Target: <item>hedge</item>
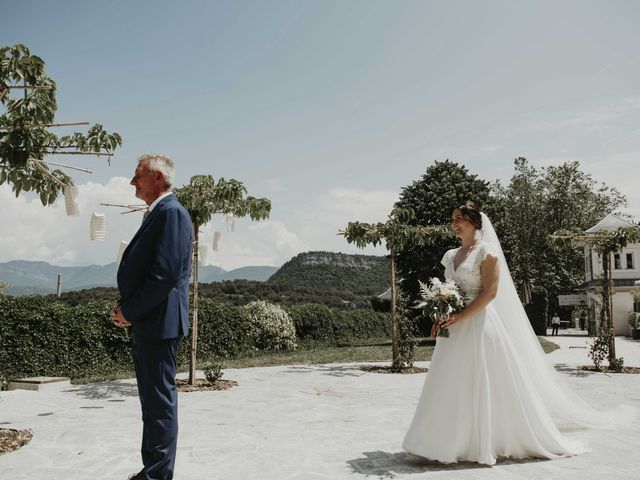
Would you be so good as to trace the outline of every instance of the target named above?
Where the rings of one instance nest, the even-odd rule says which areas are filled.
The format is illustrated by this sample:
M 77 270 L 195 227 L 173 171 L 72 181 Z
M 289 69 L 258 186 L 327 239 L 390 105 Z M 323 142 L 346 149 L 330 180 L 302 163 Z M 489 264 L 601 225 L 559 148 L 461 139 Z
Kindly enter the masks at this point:
M 363 309 L 346 310 L 340 309 L 331 309 L 324 305 L 316 304 L 305 304 L 286 307 L 295 326 L 297 338 L 301 341 L 308 341 L 332 345 L 349 344 L 358 339 L 380 338 L 390 336 L 390 323 L 389 314 L 385 314 Z
M 127 329 L 114 328 L 109 319 L 113 303 L 109 301 L 97 301 L 75 306 L 68 306 L 40 296 L 13 297 L 0 295 L 0 381 L 28 376 L 64 376 L 73 378 L 127 374 L 133 370 Z M 289 307 L 287 310 L 296 329 L 297 339 L 330 345 L 347 344 L 358 339 L 388 337 L 390 331 L 388 315 L 377 313 L 370 310 L 345 310 L 331 309 L 323 305 L 309 304 Z M 230 358 L 245 355 L 256 351 L 256 340 L 249 316 L 243 307 L 224 304 L 207 299 L 200 299 L 199 304 L 198 361 L 206 361 L 216 357 Z M 190 338 L 185 338 L 178 354 L 178 365 L 187 366 L 189 359 Z

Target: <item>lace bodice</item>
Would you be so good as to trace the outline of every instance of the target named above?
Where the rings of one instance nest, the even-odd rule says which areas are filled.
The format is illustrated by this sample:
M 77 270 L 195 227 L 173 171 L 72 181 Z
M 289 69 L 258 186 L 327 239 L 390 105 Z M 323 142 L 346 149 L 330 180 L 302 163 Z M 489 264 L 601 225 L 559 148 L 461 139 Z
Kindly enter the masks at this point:
M 484 242 L 480 242 L 470 251 L 466 259 L 459 265 L 457 269 L 454 268 L 454 258 L 459 248 L 452 249 L 446 252 L 441 262 L 445 268 L 445 280 L 452 280 L 459 286 L 461 291 L 469 301 L 474 299 L 482 289 L 480 265 L 487 255 L 487 254 L 496 255 L 492 247 L 488 244 Z

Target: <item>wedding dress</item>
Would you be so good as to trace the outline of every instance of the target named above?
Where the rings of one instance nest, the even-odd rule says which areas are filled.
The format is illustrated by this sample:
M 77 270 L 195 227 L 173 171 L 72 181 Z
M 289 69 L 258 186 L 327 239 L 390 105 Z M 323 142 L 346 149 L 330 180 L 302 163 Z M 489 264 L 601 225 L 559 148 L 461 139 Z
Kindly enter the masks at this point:
M 404 449 L 413 454 L 445 463 L 470 461 L 491 465 L 500 457 L 523 458 L 555 458 L 577 454 L 585 450 L 583 446 L 561 433 L 556 422 L 584 425 L 605 425 L 613 419 L 596 411 L 568 389 L 545 356 L 518 297 L 498 240 L 488 218 L 483 214 L 483 228 L 477 236 L 476 245 L 456 269 L 453 260 L 457 249 L 449 250 L 442 259 L 446 279 L 455 281 L 470 303 L 481 290 L 480 265 L 489 253 L 499 258 L 500 280 L 496 298 L 474 317 L 455 323 L 449 327 L 450 337 L 438 337 L 422 393 L 411 425 L 403 443 Z

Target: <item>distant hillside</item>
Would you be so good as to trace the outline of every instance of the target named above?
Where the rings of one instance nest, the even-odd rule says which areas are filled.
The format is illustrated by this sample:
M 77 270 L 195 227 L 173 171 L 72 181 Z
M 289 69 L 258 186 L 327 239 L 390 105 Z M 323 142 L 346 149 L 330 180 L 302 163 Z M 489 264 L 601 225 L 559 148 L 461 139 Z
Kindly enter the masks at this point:
M 370 298 L 387 290 L 389 283 L 389 267 L 387 257 L 382 257 L 323 252 L 306 252 L 298 255 L 285 264 L 267 281 L 244 280 L 240 279 L 211 282 L 200 282 L 200 296 L 238 305 L 242 305 L 254 300 L 262 300 L 287 305 L 305 303 L 319 303 L 334 307 L 346 307 L 355 306 L 367 308 L 371 306 Z M 73 305 L 95 299 L 106 299 L 114 301 L 119 297 L 115 288 L 94 288 L 87 290 L 65 292 L 62 296 L 63 302 Z M 246 267 L 266 276 L 271 272 L 270 267 Z
M 17 295 L 38 294 L 43 295 L 55 293 L 58 274 L 62 274 L 62 288 L 63 292 L 75 291 L 100 287 L 116 287 L 116 280 L 117 266 L 115 262 L 104 266 L 97 265 L 74 267 L 63 267 L 51 265 L 48 262 L 17 260 L 0 264 L 0 279 L 7 282 L 11 285 L 5 292 L 10 295 Z M 260 281 L 265 281 L 276 271 L 278 267 L 260 266 L 248 266 L 228 271 L 216 266 L 206 266 L 200 269 L 200 281 L 204 283 L 240 279 Z
M 114 263 L 103 266 L 63 267 L 51 265 L 45 262 L 35 261 L 16 260 L 0 264 L 0 279 L 11 284 L 6 293 L 12 295 L 41 294 L 54 293 L 56 289 L 58 273 L 62 274 L 62 290 L 74 290 L 102 286 L 110 286 L 115 285 L 116 271 L 116 264 Z
M 386 257 L 326 252 L 306 252 L 295 256 L 270 277 L 267 283 L 274 284 L 285 284 L 318 289 L 333 289 L 352 293 L 358 296 L 380 294 L 389 287 L 389 261 Z

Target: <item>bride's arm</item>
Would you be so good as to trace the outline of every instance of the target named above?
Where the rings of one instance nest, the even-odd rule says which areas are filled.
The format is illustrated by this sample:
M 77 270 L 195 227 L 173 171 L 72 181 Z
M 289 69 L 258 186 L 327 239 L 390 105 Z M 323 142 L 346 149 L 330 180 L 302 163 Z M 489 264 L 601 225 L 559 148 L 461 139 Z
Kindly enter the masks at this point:
M 450 315 L 444 322 L 445 327 L 472 317 L 486 307 L 496 296 L 499 282 L 499 266 L 497 257 L 488 253 L 480 265 L 481 271 L 481 279 L 482 289 L 475 299 L 469 305 L 459 312 Z

